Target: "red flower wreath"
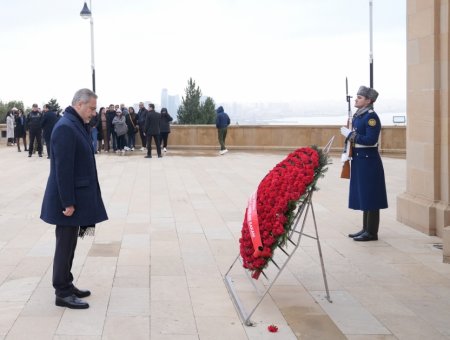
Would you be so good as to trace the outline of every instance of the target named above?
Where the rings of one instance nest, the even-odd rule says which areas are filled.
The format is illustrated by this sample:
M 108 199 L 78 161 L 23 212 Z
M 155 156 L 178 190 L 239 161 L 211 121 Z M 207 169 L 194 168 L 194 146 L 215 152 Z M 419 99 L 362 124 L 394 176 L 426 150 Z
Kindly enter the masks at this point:
M 308 187 L 314 186 L 319 177 L 326 171 L 325 166 L 328 162 L 327 156 L 323 155 L 320 150 L 315 147 L 310 148 L 306 147 L 298 149 L 290 154 L 272 169 L 259 184 L 256 194 L 250 200 L 245 214 L 240 242 L 240 252 L 243 262 L 243 267 L 251 271 L 253 279 L 258 279 L 263 269 L 267 266 L 268 262 L 273 257 L 273 252 L 278 245 L 282 245 L 286 240 L 286 234 L 290 231 L 298 201 L 302 198 Z M 251 236 L 258 233 L 258 224 L 261 243 L 254 247 Z M 249 218 L 251 214 L 254 218 Z

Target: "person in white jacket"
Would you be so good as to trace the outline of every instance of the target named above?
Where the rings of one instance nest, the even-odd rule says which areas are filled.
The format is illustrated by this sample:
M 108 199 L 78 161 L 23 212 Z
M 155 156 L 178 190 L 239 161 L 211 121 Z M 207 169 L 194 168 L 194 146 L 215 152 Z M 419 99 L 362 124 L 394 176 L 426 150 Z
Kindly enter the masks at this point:
M 7 129 L 7 146 L 11 146 L 15 144 L 14 135 L 14 126 L 15 122 L 14 115 L 12 111 L 11 111 L 7 113 L 6 121 Z

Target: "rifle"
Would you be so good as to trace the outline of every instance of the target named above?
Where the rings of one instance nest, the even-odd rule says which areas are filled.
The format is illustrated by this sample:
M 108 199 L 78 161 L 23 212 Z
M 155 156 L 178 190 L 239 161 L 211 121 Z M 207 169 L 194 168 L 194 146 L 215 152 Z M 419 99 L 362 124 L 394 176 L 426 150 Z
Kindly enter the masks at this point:
M 344 148 L 343 153 L 347 155 L 347 159 L 344 163 L 341 172 L 341 176 L 339 177 L 346 179 L 350 179 L 350 160 L 352 156 L 352 151 L 351 142 L 347 141 L 345 144 Z M 352 97 L 348 95 L 348 80 L 346 76 L 346 100 L 348 104 L 348 113 L 347 128 L 352 129 L 352 119 L 351 102 L 350 102 Z

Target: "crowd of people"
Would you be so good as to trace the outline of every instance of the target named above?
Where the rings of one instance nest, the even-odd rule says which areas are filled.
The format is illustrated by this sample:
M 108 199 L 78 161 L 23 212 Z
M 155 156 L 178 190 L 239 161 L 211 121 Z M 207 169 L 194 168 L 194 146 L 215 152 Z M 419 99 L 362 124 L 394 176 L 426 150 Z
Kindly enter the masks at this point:
M 158 157 L 162 157 L 161 148 L 161 143 L 164 152 L 167 152 L 168 136 L 170 132 L 170 124 L 173 120 L 166 108 L 162 108 L 160 113 L 155 111 L 155 104 L 149 104 L 147 109 L 142 102 L 139 105 L 139 110 L 137 113 L 132 106 L 127 108 L 124 104 L 118 105 L 111 104 L 108 108 L 101 107 L 96 116 L 92 118 L 89 124 L 91 127 L 91 132 L 95 153 L 102 152 L 115 152 L 121 154 L 136 150 L 136 146 L 139 142 L 136 137 L 139 135 L 141 143 L 141 151 L 147 150 L 147 156 L 151 156 L 153 136 L 157 150 Z
M 162 157 L 162 152 L 167 152 L 170 129 L 170 124 L 173 119 L 166 108 L 162 108 L 160 113 L 155 111 L 155 104 L 149 104 L 147 109 L 141 101 L 138 112 L 132 107 L 127 108 L 124 104 L 118 105 L 111 104 L 108 108 L 101 107 L 89 122 L 88 127 L 90 131 L 94 153 L 113 152 L 122 155 L 136 150 L 138 145 L 140 151 L 147 151 L 147 158 L 152 158 L 152 141 L 154 141 L 158 158 Z M 61 116 L 46 104 L 40 109 L 37 104 L 33 104 L 30 113 L 26 116 L 21 109 L 13 108 L 7 115 L 6 121 L 7 125 L 7 146 L 17 145 L 18 152 L 22 152 L 20 142 L 22 138 L 24 147 L 28 154 L 31 158 L 36 147 L 39 157 L 43 156 L 42 136 L 44 140 L 48 159 L 50 155 L 50 137 L 55 124 Z M 27 130 L 29 135 L 29 142 L 27 145 Z

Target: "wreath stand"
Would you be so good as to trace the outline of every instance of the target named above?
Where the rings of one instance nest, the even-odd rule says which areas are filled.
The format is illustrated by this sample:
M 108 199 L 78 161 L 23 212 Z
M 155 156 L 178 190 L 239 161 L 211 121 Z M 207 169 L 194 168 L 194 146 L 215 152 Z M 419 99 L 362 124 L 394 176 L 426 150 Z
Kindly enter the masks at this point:
M 293 221 L 292 228 L 288 234 L 286 244 L 276 247 L 281 251 L 277 253 L 277 260 L 274 255 L 269 261 L 268 266 L 261 273 L 260 279 L 264 281 L 262 289 L 256 285 L 248 270 L 242 267 L 242 260 L 240 252 L 225 275 L 224 282 L 231 296 L 235 306 L 243 323 L 247 326 L 255 325 L 250 319 L 283 271 L 298 248 L 301 240 L 303 236 L 316 240 L 320 261 L 323 279 L 326 292 L 326 299 L 332 303 L 328 287 L 324 263 L 312 199 L 315 188 L 311 187 L 301 198 Z M 253 301 L 248 313 L 241 301 L 235 286 L 243 284 L 245 291 L 252 291 L 257 293 L 257 300 Z M 251 284 L 249 289 L 245 287 L 246 280 L 241 280 L 243 275 L 231 277 L 231 272 L 236 264 L 240 264 L 241 270 L 245 272 L 245 276 Z M 315 235 L 306 234 L 304 230 L 308 216 L 310 212 L 313 220 Z M 323 153 L 328 154 L 334 139 L 334 135 L 323 149 Z

